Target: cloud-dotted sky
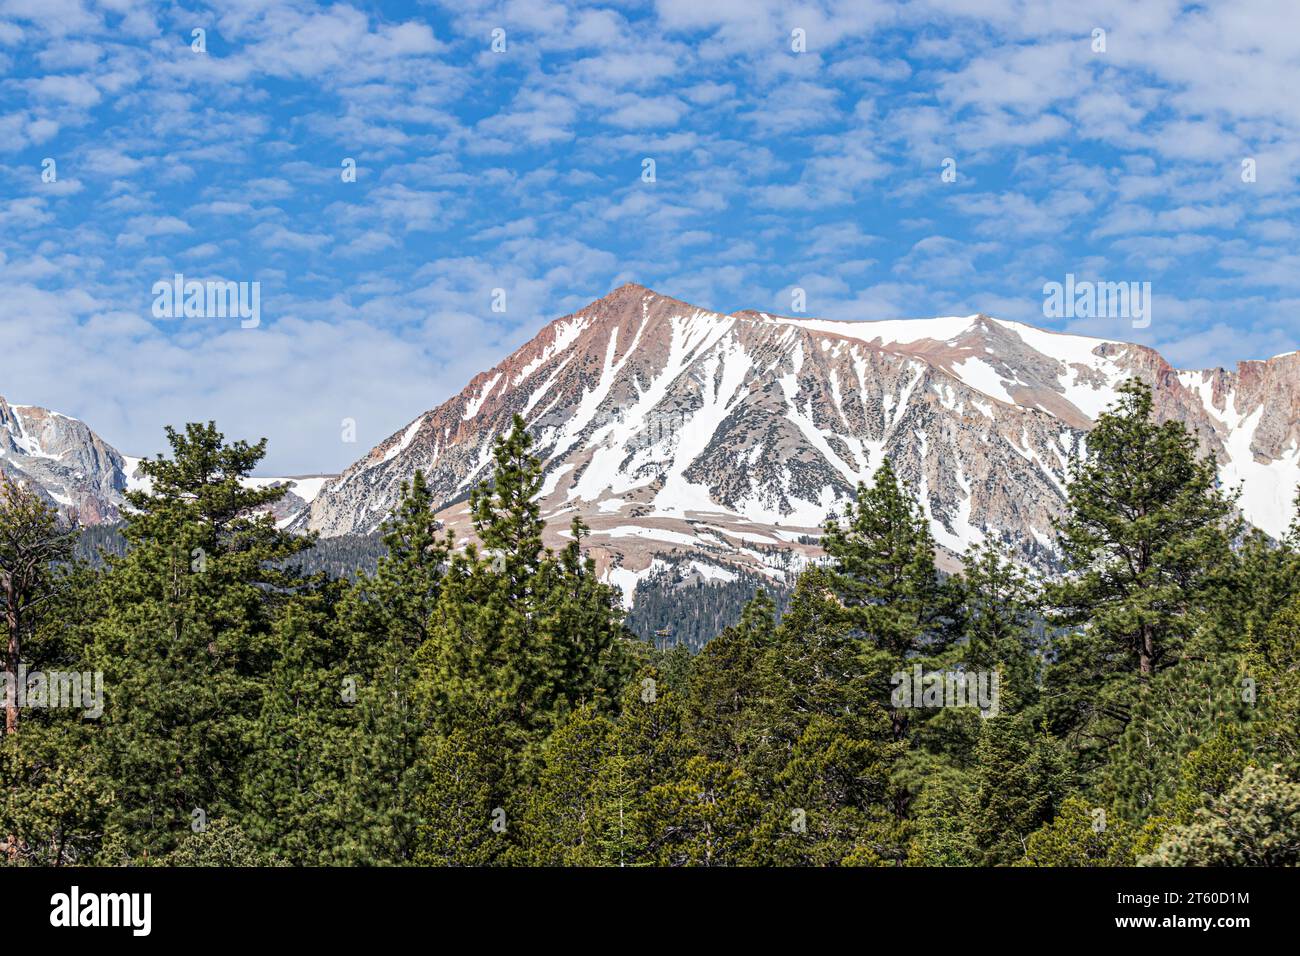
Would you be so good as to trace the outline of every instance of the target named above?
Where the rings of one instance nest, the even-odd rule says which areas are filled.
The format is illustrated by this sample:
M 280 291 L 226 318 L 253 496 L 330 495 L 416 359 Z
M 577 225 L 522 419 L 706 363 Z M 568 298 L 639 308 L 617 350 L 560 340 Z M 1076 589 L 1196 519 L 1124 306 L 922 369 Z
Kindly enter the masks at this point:
M 1182 367 L 1214 366 L 1299 348 L 1300 5 L 1293 0 L 1098 0 L 817 0 L 664 0 L 610 4 L 469 0 L 438 4 L 223 1 L 212 6 L 111 0 L 0 0 L 0 395 L 73 413 L 131 454 L 158 450 L 163 424 L 212 418 L 231 436 L 272 439 L 267 474 L 339 469 L 529 338 L 546 322 L 630 280 L 723 312 L 748 307 L 790 313 L 793 288 L 806 290 L 808 313 L 853 320 L 977 312 L 1150 343 Z M 1066 277 L 1152 282 L 1153 322 L 1143 331 L 1120 319 L 1073 322 L 1043 318 L 1043 284 Z M 152 284 L 179 271 L 189 279 L 260 282 L 262 325 L 247 330 L 234 318 L 154 319 Z M 342 418 L 357 420 L 357 444 L 340 441 Z M 493 289 L 505 289 L 505 312 L 493 312 Z M 1255 182 L 1243 182 L 1242 160 L 1254 160 Z M 205 30 L 206 52 L 194 52 L 194 29 Z M 341 175 L 346 158 L 356 161 L 355 183 Z M 655 182 L 643 181 L 644 159 L 654 159 Z

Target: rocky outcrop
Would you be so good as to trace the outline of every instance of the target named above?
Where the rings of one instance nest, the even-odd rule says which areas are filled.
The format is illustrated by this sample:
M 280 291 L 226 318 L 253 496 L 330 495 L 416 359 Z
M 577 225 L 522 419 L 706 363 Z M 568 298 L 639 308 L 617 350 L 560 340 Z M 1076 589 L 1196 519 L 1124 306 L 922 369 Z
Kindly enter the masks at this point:
M 83 524 L 109 523 L 118 520 L 126 486 L 125 459 L 81 421 L 35 406 L 11 405 L 0 396 L 0 471 L 35 491 L 49 504 Z

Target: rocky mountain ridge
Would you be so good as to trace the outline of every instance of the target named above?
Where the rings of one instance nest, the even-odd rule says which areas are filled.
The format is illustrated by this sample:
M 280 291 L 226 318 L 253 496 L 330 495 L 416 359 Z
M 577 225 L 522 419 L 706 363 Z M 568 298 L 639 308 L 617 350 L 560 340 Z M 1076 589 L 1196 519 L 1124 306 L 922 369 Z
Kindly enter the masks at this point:
M 843 322 L 746 311 L 722 315 L 632 284 L 553 322 L 495 367 L 474 377 L 461 392 L 407 425 L 327 484 L 291 526 L 331 535 L 371 531 L 392 508 L 402 483 L 420 468 L 445 506 L 442 516 L 464 537 L 469 533 L 464 496 L 490 473 L 492 443 L 519 413 L 528 424 L 546 472 L 542 504 L 553 543 L 562 542 L 575 512 L 593 528 L 590 544 L 603 572 L 629 592 L 669 554 L 694 558 L 701 577 L 728 580 L 738 565 L 781 581 L 815 556 L 819 525 L 887 455 L 920 497 L 948 567 L 966 546 L 991 536 L 1010 541 L 1029 562 L 1050 562 L 1054 549 L 1050 519 L 1061 511 L 1069 457 L 1084 450 L 1090 426 L 1130 375 L 1152 384 L 1159 416 L 1181 419 L 1198 434 L 1203 450 L 1218 456 L 1224 483 L 1243 486 L 1242 509 L 1250 520 L 1275 536 L 1286 528 L 1300 471 L 1300 352 L 1238 365 L 1237 370 L 1180 371 L 1145 346 L 1052 332 L 983 315 L 874 322 Z

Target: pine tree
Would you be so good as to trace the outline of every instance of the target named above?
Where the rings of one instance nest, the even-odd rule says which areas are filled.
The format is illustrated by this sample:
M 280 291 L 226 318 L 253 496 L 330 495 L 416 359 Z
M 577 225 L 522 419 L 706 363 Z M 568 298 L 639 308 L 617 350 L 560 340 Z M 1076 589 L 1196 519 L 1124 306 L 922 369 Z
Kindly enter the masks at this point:
M 584 529 L 579 522 L 571 528 L 572 541 L 558 559 L 542 546 L 543 525 L 536 501 L 541 485 L 541 465 L 529 450 L 532 441 L 518 415 L 510 434 L 496 440 L 494 474 L 490 487 L 478 488 L 471 497 L 475 533 L 484 551 L 472 545 L 453 558 L 440 596 L 436 634 L 421 653 L 422 677 L 441 733 L 446 733 L 461 719 L 486 707 L 501 724 L 535 745 L 575 707 L 588 702 L 611 705 L 635 661 L 622 627 L 616 592 L 596 579 L 593 565 L 579 554 Z
M 203 830 L 189 834 L 169 853 L 162 859 L 161 864 L 172 867 L 256 867 L 277 864 L 239 826 L 222 817 L 210 822 Z
M 638 645 L 630 641 L 622 624 L 623 612 L 617 591 L 597 578 L 594 560 L 582 554 L 583 543 L 590 529 L 576 516 L 570 524 L 570 540 L 556 558 L 545 555 L 532 590 L 539 595 L 538 608 L 539 643 L 550 660 L 551 699 L 546 703 L 558 724 L 572 709 L 590 704 L 608 712 L 641 656 Z
M 888 457 L 873 476 L 872 486 L 859 484 L 855 499 L 846 506 L 842 520 L 828 519 L 822 545 L 832 560 L 831 587 L 844 608 L 846 618 L 876 646 L 891 653 L 897 661 L 913 653 L 934 653 L 952 640 L 952 614 L 955 609 L 954 595 L 941 582 L 934 563 L 935 546 L 922 510 L 897 476 Z
M 760 729 L 757 725 L 756 708 L 768 691 L 762 661 L 774 638 L 775 627 L 773 602 L 760 590 L 743 611 L 741 620 L 708 643 L 693 662 L 686 695 L 686 709 L 690 736 L 699 752 L 715 760 L 740 763 L 759 742 Z
M 1138 862 L 1145 866 L 1279 866 L 1294 867 L 1300 865 L 1300 785 L 1287 779 L 1276 770 L 1248 766 L 1238 783 L 1204 809 L 1198 810 L 1194 822 L 1167 833 L 1158 849 Z
M 761 812 L 761 805 L 743 772 L 734 766 L 699 755 L 687 759 L 674 779 L 654 787 L 646 794 L 644 810 L 639 819 L 650 859 L 660 866 L 742 866 L 752 851 L 752 829 Z
M 441 528 L 434 511 L 435 503 L 422 471 L 417 470 L 409 484 L 402 482 L 395 511 L 383 522 L 380 532 L 385 551 L 372 575 L 361 577 L 343 613 L 355 615 L 354 623 L 363 635 L 397 639 L 412 650 L 418 649 L 432 636 L 434 619 L 442 582 L 453 545 L 449 533 L 439 534 Z
M 754 861 L 760 864 L 825 866 L 851 862 L 861 865 L 869 858 L 876 866 L 903 858 L 904 834 L 894 810 L 897 795 L 892 776 L 904 745 L 892 740 L 889 718 L 874 702 L 867 702 L 860 713 L 813 716 L 807 723 L 774 780 L 776 790 L 755 839 Z
M 1102 867 L 1133 866 L 1135 862 L 1135 848 L 1141 838 L 1132 826 L 1103 807 L 1094 805 L 1079 795 L 1071 795 L 1063 801 L 1056 816 L 1051 822 L 1028 836 L 1023 865 L 1039 867 Z
M 832 594 L 843 618 L 870 647 L 886 655 L 893 671 L 903 671 L 919 659 L 932 658 L 942 653 L 959 635 L 960 593 L 953 584 L 941 580 L 935 565 L 935 545 L 922 509 L 899 480 L 888 457 L 874 474 L 871 486 L 860 484 L 842 519 L 828 519 L 822 544 L 831 561 L 827 591 Z M 894 735 L 901 740 L 910 727 L 907 713 L 894 711 Z M 881 705 L 888 699 L 888 684 L 881 684 Z
M 81 722 L 80 713 L 46 721 L 27 721 L 21 733 L 0 739 L 0 864 L 49 866 L 84 865 L 94 862 L 100 847 L 107 815 L 114 800 L 110 785 L 97 761 L 90 739 L 93 730 Z
M 1226 654 L 1205 660 L 1188 660 L 1155 674 L 1134 701 L 1126 728 L 1109 756 L 1099 791 L 1126 819 L 1139 824 L 1171 799 L 1179 786 L 1179 769 L 1184 758 L 1224 732 L 1243 742 L 1254 707 L 1243 696 L 1244 662 Z
M 496 440 L 493 480 L 472 492 L 470 504 L 477 543 L 452 556 L 440 584 L 433 631 L 416 655 L 417 693 L 429 722 L 420 748 L 432 756 L 432 775 L 421 805 L 441 811 L 423 814 L 419 853 L 464 856 L 466 838 L 477 848 L 478 831 L 457 829 L 450 835 L 440 833 L 440 820 L 460 829 L 467 817 L 446 807 L 472 806 L 485 791 L 510 802 L 512 819 L 526 806 L 521 791 L 532 786 L 544 763 L 544 740 L 574 712 L 586 706 L 610 713 L 636 659 L 622 626 L 617 592 L 597 579 L 593 563 L 580 552 L 586 529 L 578 520 L 571 525 L 569 543 L 558 556 L 543 547 L 543 524 L 537 503 L 541 487 L 541 464 L 530 452 L 531 441 L 522 419 L 516 415 L 511 433 Z M 460 791 L 460 778 L 441 766 L 462 732 L 491 727 L 496 777 L 469 793 Z M 481 845 L 494 859 L 515 843 L 512 838 Z M 460 850 L 447 849 L 449 838 Z
M 1271 761 L 1281 765 L 1290 776 L 1300 779 L 1300 593 L 1271 613 L 1267 623 L 1256 627 L 1250 637 L 1245 673 L 1240 675 L 1240 690 L 1245 703 L 1255 705 L 1259 711 L 1252 722 L 1254 737 L 1261 753 Z
M 17 734 L 19 725 L 18 686 L 21 664 L 30 659 L 30 649 L 24 657 L 24 641 L 35 629 L 38 619 L 67 578 L 58 566 L 72 557 L 77 528 L 63 525 L 54 509 L 46 506 L 35 493 L 21 486 L 0 470 L 0 617 L 4 625 L 4 675 L 5 736 Z
M 1195 439 L 1178 420 L 1155 423 L 1151 389 L 1136 379 L 1121 385 L 1119 404 L 1101 415 L 1088 437 L 1088 454 L 1071 465 L 1068 514 L 1057 526 L 1070 575 L 1046 590 L 1055 611 L 1054 622 L 1065 626 L 1087 624 L 1097 637 L 1122 651 L 1121 665 L 1146 677 L 1174 663 L 1207 615 L 1206 608 L 1220 593 L 1238 524 L 1233 518 L 1233 500 L 1218 489 L 1214 459 L 1199 459 Z
M 419 820 L 414 863 L 426 866 L 483 866 L 503 861 L 514 847 L 523 806 L 522 787 L 507 748 L 509 738 L 487 720 L 476 723 L 466 723 L 446 735 L 432 738 L 428 754 L 427 782 L 418 797 Z
M 344 810 L 342 792 L 347 767 L 354 758 L 356 729 L 352 680 L 343 649 L 330 626 L 339 587 L 337 583 L 288 603 L 273 622 L 271 641 L 275 650 L 263 689 L 260 710 L 248 729 L 241 798 L 245 811 L 241 831 L 268 857 L 300 866 L 352 862 L 344 851 L 356 826 L 354 816 Z
M 112 559 L 102 581 L 102 617 L 93 625 L 95 665 L 105 676 L 107 705 L 96 736 L 97 752 L 116 798 L 107 825 L 116 859 L 154 857 L 175 847 L 178 837 L 221 816 L 239 819 L 243 812 L 241 783 L 248 756 L 246 732 L 259 711 L 264 680 L 274 656 L 273 620 L 302 581 L 283 564 L 311 542 L 277 529 L 270 514 L 258 513 L 284 495 L 284 488 L 249 489 L 242 484 L 264 454 L 265 443 L 226 442 L 214 425 L 189 424 L 183 434 L 167 429 L 172 456 L 140 464 L 152 489 L 126 493 L 132 509 L 124 531 L 130 547 L 124 557 Z
M 1300 594 L 1300 540 L 1294 527 L 1279 543 L 1258 529 L 1249 529 L 1233 556 L 1230 586 L 1224 589 L 1223 596 L 1211 609 L 1213 615 L 1205 629 L 1214 636 L 1214 646 L 1238 652 L 1250 645 L 1262 648 L 1261 638 L 1272 626 L 1275 620 Z
M 494 472 L 490 485 L 480 486 L 471 493 L 470 506 L 476 535 L 489 556 L 497 562 L 497 569 L 508 596 L 521 603 L 527 596 L 528 584 L 539 568 L 542 559 L 544 525 L 537 500 L 543 487 L 540 463 L 530 452 L 532 439 L 522 418 L 516 414 L 510 435 L 497 438 L 494 449 Z
M 430 769 L 425 755 L 430 746 L 445 746 L 441 740 L 430 743 L 432 699 L 420 683 L 420 655 L 427 652 L 440 623 L 439 606 L 448 574 L 453 543 L 435 518 L 435 502 L 422 472 L 417 470 L 410 483 L 402 483 L 397 506 L 380 528 L 385 550 L 372 575 L 361 574 L 340 606 L 337 642 L 350 648 L 345 663 L 322 676 L 333 708 L 345 689 L 352 700 L 351 740 L 346 751 L 330 763 L 340 776 L 334 812 L 349 832 L 336 842 L 336 853 L 343 862 L 392 865 L 412 861 L 419 845 L 420 801 L 426 798 Z
M 941 766 L 932 771 L 912 806 L 912 837 L 908 845 L 906 863 L 910 866 L 975 866 L 981 863 L 982 855 L 969 829 L 975 798 L 975 773 L 948 766 Z
M 648 798 L 651 791 L 677 783 L 684 774 L 687 761 L 698 753 L 688 729 L 687 705 L 684 692 L 674 690 L 653 667 L 643 668 L 625 688 L 617 720 L 614 749 L 607 761 L 602 789 L 605 796 L 606 817 L 612 825 L 606 827 L 603 843 L 605 859 L 630 866 L 657 862 L 658 847 L 670 837 L 665 831 L 673 823 L 657 814 L 663 808 Z
M 411 862 L 418 854 L 421 841 L 417 834 L 423 818 L 420 806 L 430 782 L 429 752 L 444 741 L 431 733 L 428 698 L 420 684 L 418 666 L 400 639 L 392 636 L 368 656 L 368 671 L 356 678 L 353 734 L 343 760 L 339 815 L 351 823 L 335 851 L 341 862 L 356 865 L 399 865 Z
M 528 788 L 522 826 L 520 862 L 543 866 L 575 866 L 616 865 L 627 862 L 627 847 L 623 846 L 628 818 L 633 809 L 630 783 L 626 775 L 626 762 L 618 752 L 618 734 L 614 722 L 588 705 L 578 708 L 548 739 L 544 747 L 544 765 L 535 786 Z
M 1029 836 L 1051 821 L 1068 792 L 1069 774 L 1065 752 L 1058 742 L 1034 727 L 1029 717 L 1022 712 L 983 718 L 976 755 L 974 777 L 975 788 L 969 807 L 966 828 L 986 865 L 1005 865 L 1020 859 L 1025 853 Z
M 964 621 L 968 642 L 961 654 L 968 669 L 987 672 L 997 671 L 1018 706 L 1031 706 L 1037 698 L 1040 666 L 1036 633 L 1037 589 L 1026 573 L 1011 561 L 1005 551 L 990 540 L 981 547 L 973 547 L 967 552 L 960 581 L 965 612 Z

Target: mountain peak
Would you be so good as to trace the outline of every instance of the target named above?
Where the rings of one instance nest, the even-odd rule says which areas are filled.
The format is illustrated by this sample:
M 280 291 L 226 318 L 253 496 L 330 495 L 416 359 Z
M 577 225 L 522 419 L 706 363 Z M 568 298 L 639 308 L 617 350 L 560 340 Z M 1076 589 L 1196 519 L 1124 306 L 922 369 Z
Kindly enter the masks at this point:
M 579 310 L 576 314 L 596 314 L 622 313 L 631 308 L 638 308 L 648 301 L 658 304 L 681 307 L 690 310 L 709 311 L 670 296 L 665 295 L 637 282 L 627 282 Z

